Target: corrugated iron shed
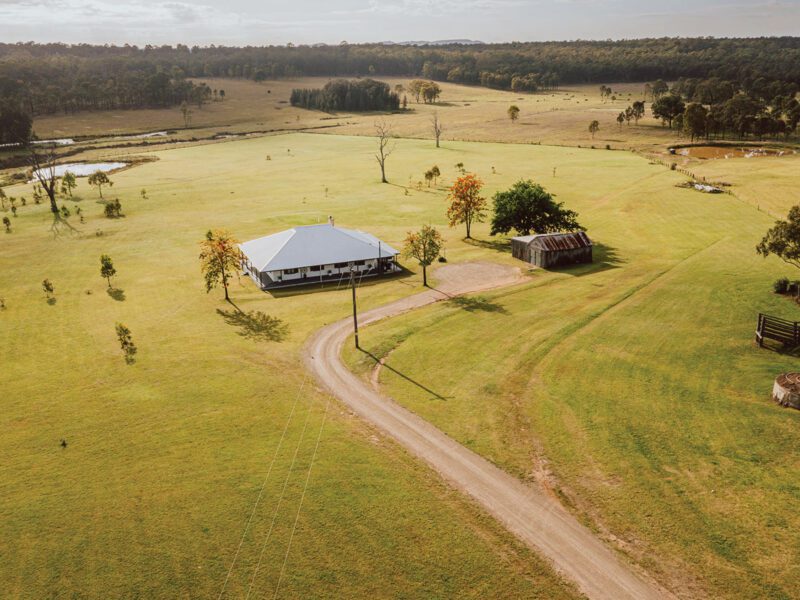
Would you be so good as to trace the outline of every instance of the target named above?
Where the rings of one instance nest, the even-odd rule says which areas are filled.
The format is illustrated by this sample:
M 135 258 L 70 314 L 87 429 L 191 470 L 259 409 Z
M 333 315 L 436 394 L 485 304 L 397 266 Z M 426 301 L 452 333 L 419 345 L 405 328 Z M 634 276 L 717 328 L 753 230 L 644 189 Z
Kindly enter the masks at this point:
M 530 236 L 532 238 L 530 244 L 534 247 L 546 251 L 570 250 L 579 248 L 592 247 L 592 242 L 584 231 L 548 234 L 542 234 Z
M 512 237 L 512 255 L 516 258 L 544 268 L 592 262 L 592 253 L 593 243 L 586 233 L 582 231 L 574 232 L 554 233 Z

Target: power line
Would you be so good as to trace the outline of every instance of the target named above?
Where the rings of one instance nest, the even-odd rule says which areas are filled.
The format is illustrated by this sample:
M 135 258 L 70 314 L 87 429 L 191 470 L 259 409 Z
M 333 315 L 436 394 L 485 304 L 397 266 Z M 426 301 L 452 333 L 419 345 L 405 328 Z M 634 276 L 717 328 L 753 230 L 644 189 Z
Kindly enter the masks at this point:
M 308 376 L 307 371 L 297 393 L 289 415 L 286 422 L 280 439 L 277 446 L 266 475 L 263 481 L 257 497 L 248 519 L 243 533 L 224 581 L 218 600 L 224 595 L 225 590 L 248 531 L 261 499 L 267 482 L 270 476 L 294 413 L 302 391 Z
M 293 455 L 280 495 L 276 504 L 271 523 L 268 531 L 264 539 L 257 564 L 254 570 L 245 599 L 249 598 L 256 578 L 261 565 L 268 541 L 274 528 L 278 513 L 284 497 L 299 451 L 301 445 L 304 438 L 310 416 L 313 406 L 313 400 L 309 404 L 304 424 Z
M 309 483 L 312 470 L 317 454 L 320 443 L 322 433 L 326 420 L 332 396 L 328 396 L 328 398 L 312 456 L 309 466 L 303 490 L 288 543 L 284 559 L 279 576 L 275 591 L 274 598 L 277 598 L 281 582 L 284 574 L 292 543 L 299 519 L 300 513 Z

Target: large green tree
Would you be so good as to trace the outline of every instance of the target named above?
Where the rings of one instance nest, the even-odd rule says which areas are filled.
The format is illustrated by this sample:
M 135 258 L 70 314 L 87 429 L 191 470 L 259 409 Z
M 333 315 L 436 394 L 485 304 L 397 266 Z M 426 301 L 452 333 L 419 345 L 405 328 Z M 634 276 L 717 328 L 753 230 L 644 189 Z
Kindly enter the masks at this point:
M 769 229 L 761 241 L 756 247 L 756 251 L 764 257 L 773 254 L 789 264 L 800 269 L 800 206 L 797 205 L 791 208 L 786 219 L 776 221 L 773 227 Z
M 671 129 L 674 120 L 678 115 L 682 114 L 685 108 L 685 104 L 679 96 L 672 94 L 660 96 L 653 104 L 652 109 L 653 115 L 663 121 L 668 123 Z
M 684 131 L 690 135 L 692 142 L 697 137 L 701 137 L 706 134 L 708 111 L 702 104 L 696 103 L 690 103 L 686 108 L 684 113 L 683 124 Z
M 494 208 L 490 235 L 505 234 L 513 229 L 523 236 L 533 233 L 545 233 L 580 230 L 576 212 L 564 208 L 563 204 L 555 201 L 553 195 L 547 192 L 541 185 L 528 180 L 520 180 L 509 189 L 495 194 L 493 198 Z

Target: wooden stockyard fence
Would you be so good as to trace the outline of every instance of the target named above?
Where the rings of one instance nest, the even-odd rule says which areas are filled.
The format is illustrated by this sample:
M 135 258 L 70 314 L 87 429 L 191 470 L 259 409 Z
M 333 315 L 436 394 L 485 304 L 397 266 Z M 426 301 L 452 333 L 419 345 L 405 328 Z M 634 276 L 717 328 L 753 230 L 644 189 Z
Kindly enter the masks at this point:
M 800 346 L 800 323 L 790 321 L 761 313 L 759 313 L 756 334 L 756 341 L 760 347 L 766 338 L 780 342 L 785 346 Z

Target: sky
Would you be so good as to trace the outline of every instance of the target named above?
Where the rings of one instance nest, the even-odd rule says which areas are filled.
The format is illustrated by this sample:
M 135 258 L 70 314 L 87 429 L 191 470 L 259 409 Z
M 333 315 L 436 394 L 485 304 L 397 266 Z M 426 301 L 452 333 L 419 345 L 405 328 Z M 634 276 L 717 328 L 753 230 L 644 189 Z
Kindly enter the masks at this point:
M 0 0 L 0 42 L 34 41 L 45 42 L 131 44 L 245 45 L 296 44 L 458 39 L 472 39 L 486 42 L 632 38 L 671 36 L 759 36 L 800 35 L 800 0 L 375 0 L 42 0 Z

